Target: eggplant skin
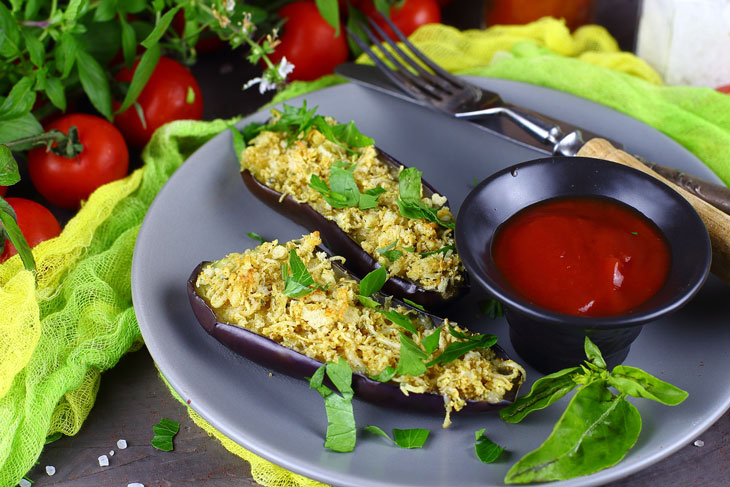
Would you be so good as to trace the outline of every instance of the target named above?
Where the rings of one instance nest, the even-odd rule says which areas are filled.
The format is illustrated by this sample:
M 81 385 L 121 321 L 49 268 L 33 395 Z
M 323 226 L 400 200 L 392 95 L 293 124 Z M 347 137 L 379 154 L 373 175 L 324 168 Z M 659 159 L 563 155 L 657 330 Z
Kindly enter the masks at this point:
M 284 346 L 270 339 L 234 325 L 220 322 L 206 300 L 197 293 L 195 283 L 200 272 L 209 262 L 202 262 L 193 271 L 187 282 L 187 293 L 195 316 L 205 331 L 225 346 L 240 355 L 269 369 L 300 379 L 309 379 L 323 363 Z M 438 394 L 428 393 L 404 395 L 397 385 L 375 381 L 360 373 L 353 373 L 352 387 L 355 393 L 360 399 L 383 406 L 443 414 L 444 410 L 444 398 Z M 497 410 L 507 406 L 514 401 L 524 377 L 521 377 L 501 401 L 494 403 L 483 401 L 467 400 L 467 405 L 458 412 L 480 412 Z M 493 349 L 500 358 L 508 359 L 507 354 L 496 344 Z
M 289 195 L 282 199 L 282 194 L 260 182 L 247 170 L 243 170 L 241 175 L 246 187 L 261 201 L 274 210 L 311 231 L 318 230 L 325 245 L 332 253 L 342 256 L 349 271 L 357 277 L 363 277 L 381 265 L 334 222 L 324 217 L 307 204 L 298 203 Z M 439 310 L 469 292 L 468 274 L 464 272 L 463 284 L 457 288 L 448 289 L 445 293 L 421 288 L 413 281 L 396 276 L 391 276 L 382 288 L 383 293 L 390 294 L 400 299 L 408 299 L 430 310 Z M 403 165 L 386 153 L 377 148 L 379 159 L 386 164 L 397 168 Z M 427 195 L 437 193 L 435 189 L 425 181 L 421 182 Z

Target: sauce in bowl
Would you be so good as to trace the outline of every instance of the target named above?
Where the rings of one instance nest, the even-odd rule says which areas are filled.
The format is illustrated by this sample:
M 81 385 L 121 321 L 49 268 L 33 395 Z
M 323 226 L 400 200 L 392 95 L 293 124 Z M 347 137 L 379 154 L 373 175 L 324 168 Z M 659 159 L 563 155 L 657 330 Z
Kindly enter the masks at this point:
M 614 316 L 628 312 L 650 299 L 663 285 L 669 273 L 671 252 L 667 241 L 656 225 L 630 206 L 609 198 L 601 197 L 568 197 L 549 199 L 524 208 L 499 226 L 495 234 L 491 250 L 492 258 L 503 277 L 514 290 L 535 305 L 564 314 L 595 317 Z

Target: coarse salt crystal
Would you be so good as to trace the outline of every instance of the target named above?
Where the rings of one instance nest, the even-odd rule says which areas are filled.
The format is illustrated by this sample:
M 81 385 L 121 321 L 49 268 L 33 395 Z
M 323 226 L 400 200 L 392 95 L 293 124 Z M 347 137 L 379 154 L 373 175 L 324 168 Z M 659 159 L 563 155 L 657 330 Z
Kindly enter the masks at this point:
M 117 445 L 119 449 L 126 449 L 127 447 L 127 443 L 125 439 L 120 439 L 117 441 Z
M 107 456 L 108 455 L 100 455 L 102 456 L 98 457 L 98 462 L 101 467 L 104 467 L 109 466 L 109 460 Z
M 31 487 L 32 483 L 26 479 L 24 478 L 20 480 L 18 484 L 19 487 Z
M 134 482 L 136 483 L 131 483 L 126 487 L 144 487 L 144 485 L 140 483 L 138 483 Z
M 47 475 L 52 476 L 56 473 L 56 468 L 53 466 L 49 466 L 51 465 L 45 467 L 45 468 Z
M 109 453 L 110 458 L 112 456 L 114 456 L 115 452 L 114 450 L 111 450 Z

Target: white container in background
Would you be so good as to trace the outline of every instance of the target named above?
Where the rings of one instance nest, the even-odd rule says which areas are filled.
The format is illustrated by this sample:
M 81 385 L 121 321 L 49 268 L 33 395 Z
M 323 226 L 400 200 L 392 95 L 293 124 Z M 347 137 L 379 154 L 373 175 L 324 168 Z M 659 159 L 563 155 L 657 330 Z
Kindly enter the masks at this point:
M 686 85 L 705 86 L 713 88 L 730 83 L 730 0 L 643 0 L 637 36 L 636 53 L 658 71 L 667 85 Z

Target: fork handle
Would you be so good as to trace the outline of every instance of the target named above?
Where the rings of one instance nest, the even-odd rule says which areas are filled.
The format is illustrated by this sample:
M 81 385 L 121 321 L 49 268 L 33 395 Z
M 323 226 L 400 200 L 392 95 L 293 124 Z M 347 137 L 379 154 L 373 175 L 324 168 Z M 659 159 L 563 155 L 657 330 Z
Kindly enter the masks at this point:
M 594 138 L 587 142 L 578 152 L 578 156 L 590 157 L 604 159 L 627 165 L 650 175 L 670 186 L 686 199 L 695 209 L 705 225 L 709 235 L 712 248 L 712 272 L 726 282 L 730 284 L 730 216 L 712 205 L 651 169 L 630 154 L 616 148 L 604 139 Z
M 555 146 L 558 144 L 564 133 L 559 126 L 547 120 L 533 114 L 530 114 L 512 105 L 504 104 L 503 105 L 491 106 L 482 109 L 466 112 L 461 112 L 453 114 L 457 118 L 470 119 L 485 117 L 503 115 L 509 118 L 539 141 L 545 144 Z

